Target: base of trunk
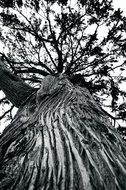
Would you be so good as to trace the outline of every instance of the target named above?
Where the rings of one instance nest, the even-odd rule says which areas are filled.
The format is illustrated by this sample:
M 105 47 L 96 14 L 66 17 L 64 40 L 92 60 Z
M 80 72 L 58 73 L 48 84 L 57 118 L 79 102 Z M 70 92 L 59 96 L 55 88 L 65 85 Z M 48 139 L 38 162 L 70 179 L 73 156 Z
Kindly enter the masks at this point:
M 36 95 L 33 96 L 26 105 L 19 110 L 13 122 L 5 130 L 0 139 L 1 156 L 0 161 L 0 189 L 3 190 L 70 190 L 122 190 L 126 189 L 126 155 L 125 144 L 117 132 L 112 127 L 108 119 L 94 100 L 87 89 L 72 85 L 64 76 L 55 78 L 55 85 L 51 84 L 49 93 L 44 93 L 44 89 L 49 82 L 48 78 Z

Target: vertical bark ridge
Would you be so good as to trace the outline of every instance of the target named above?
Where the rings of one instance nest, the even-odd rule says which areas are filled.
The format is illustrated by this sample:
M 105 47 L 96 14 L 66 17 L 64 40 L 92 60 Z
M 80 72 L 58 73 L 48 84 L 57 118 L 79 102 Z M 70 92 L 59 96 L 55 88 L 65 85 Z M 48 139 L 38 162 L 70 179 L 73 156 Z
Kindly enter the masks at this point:
M 3 190 L 121 190 L 126 189 L 126 153 L 125 142 L 123 142 L 120 136 L 112 127 L 108 119 L 94 100 L 86 88 L 77 87 L 72 85 L 66 78 L 60 78 L 60 77 L 55 80 L 55 89 L 52 88 L 51 93 L 43 96 L 43 91 L 33 96 L 18 112 L 14 120 L 7 128 L 1 136 L 0 141 L 0 189 Z

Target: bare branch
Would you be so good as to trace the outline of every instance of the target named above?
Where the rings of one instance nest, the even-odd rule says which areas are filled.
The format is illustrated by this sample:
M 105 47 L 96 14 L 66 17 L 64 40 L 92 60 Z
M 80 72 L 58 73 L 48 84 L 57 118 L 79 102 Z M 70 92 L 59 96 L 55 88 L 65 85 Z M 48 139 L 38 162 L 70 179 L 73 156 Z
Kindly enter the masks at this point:
M 46 76 L 50 74 L 46 72 L 47 71 L 42 70 L 32 67 L 33 68 L 23 69 L 15 70 L 16 75 L 18 73 L 35 73 L 43 75 L 41 76 Z
M 59 73 L 61 73 L 63 70 L 63 63 L 62 56 L 62 52 L 59 48 L 58 43 L 59 45 L 59 40 L 56 39 L 55 33 L 52 29 L 51 22 L 49 17 L 49 13 L 47 11 L 47 20 L 49 24 L 49 27 L 52 39 L 52 44 L 53 44 L 58 56 L 58 67 L 57 68 Z
M 54 61 L 47 47 L 46 46 L 46 45 L 43 41 L 43 45 L 45 49 L 51 60 L 55 68 L 58 70 L 57 66 Z
M 11 112 L 14 107 L 12 104 L 11 108 L 4 112 L 3 115 L 0 116 L 0 120 L 4 118 L 9 112 Z
M 5 94 L 7 98 L 8 99 L 12 102 L 11 103 L 17 107 L 19 107 L 25 102 L 27 98 L 31 96 L 33 92 L 37 91 L 36 90 L 24 82 L 17 76 L 13 74 L 7 69 L 3 69 L 2 67 L 2 63 L 1 62 L 0 73 L 0 79 L 1 77 L 0 83 L 0 87 L 3 91 Z
M 80 63 L 76 64 L 76 66 L 74 67 L 74 69 L 72 70 L 72 72 L 78 72 L 78 71 L 83 71 L 89 67 L 90 67 L 94 65 L 97 63 L 97 64 L 100 64 L 101 63 L 101 65 L 103 60 L 111 55 L 110 54 L 105 54 L 104 56 L 97 60 L 94 60 L 86 65 L 86 66 L 78 69 L 79 66 L 80 66 Z M 92 74 L 89 73 L 89 75 L 86 76 L 91 76 Z M 95 74 L 97 74 L 96 72 Z M 107 61 L 108 62 L 108 60 Z M 106 62 L 104 61 L 104 62 Z M 94 73 L 93 74 L 94 74 Z

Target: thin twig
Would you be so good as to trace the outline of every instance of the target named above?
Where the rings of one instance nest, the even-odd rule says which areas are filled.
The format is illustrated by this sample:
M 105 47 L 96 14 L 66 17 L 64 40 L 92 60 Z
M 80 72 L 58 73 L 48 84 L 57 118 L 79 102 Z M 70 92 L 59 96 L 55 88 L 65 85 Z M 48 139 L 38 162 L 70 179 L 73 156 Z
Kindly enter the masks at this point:
M 12 104 L 11 108 L 4 112 L 4 114 L 0 116 L 0 120 L 4 118 L 6 115 L 7 114 L 12 111 L 12 110 L 14 107 Z

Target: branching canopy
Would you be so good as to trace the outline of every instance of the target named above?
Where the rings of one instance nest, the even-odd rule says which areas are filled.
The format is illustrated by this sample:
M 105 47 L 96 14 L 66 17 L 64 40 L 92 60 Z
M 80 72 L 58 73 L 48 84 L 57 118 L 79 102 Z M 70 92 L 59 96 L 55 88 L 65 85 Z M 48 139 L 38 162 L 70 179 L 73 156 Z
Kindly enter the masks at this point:
M 86 86 L 99 102 L 100 102 L 102 106 L 106 106 L 104 101 L 108 98 L 112 102 L 107 104 L 116 114 L 116 119 L 125 119 L 126 113 L 124 108 L 125 102 L 126 92 L 120 88 L 120 84 L 126 80 L 125 76 L 123 74 L 125 70 L 126 61 L 125 57 L 126 53 L 126 38 L 125 31 L 126 19 L 121 10 L 114 10 L 113 5 L 111 0 L 104 1 L 96 0 L 95 1 L 81 0 L 76 1 L 68 0 L 63 1 L 57 0 L 42 0 L 38 1 L 34 0 L 29 1 L 27 0 L 21 1 L 23 0 L 1 0 L 0 3 L 1 8 L 0 17 L 1 26 L 0 30 L 1 50 L 0 48 L 1 61 L 16 75 L 33 87 L 39 86 L 41 79 L 48 75 L 56 75 L 59 73 L 66 73 L 70 78 L 73 83 L 77 83 L 82 86 Z M 118 99 L 123 100 L 123 104 L 118 103 Z

